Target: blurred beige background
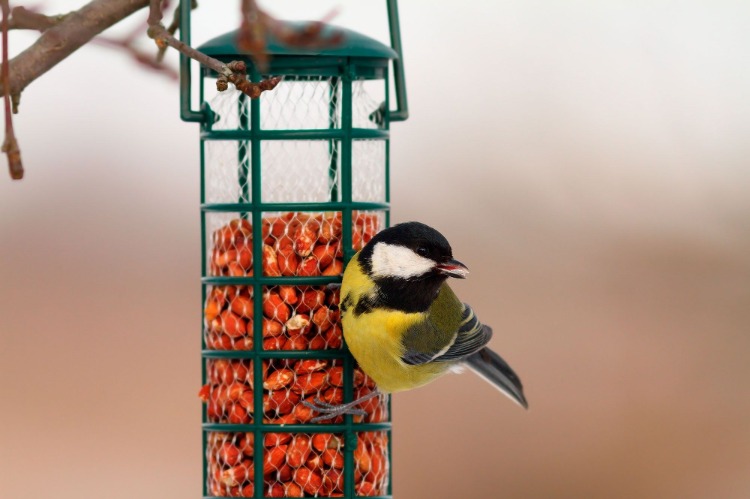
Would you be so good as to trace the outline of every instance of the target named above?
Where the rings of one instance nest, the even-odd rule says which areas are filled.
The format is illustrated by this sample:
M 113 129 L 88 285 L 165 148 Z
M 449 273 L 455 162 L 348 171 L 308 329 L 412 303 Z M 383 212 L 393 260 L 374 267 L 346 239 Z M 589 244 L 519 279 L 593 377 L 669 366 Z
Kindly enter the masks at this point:
M 496 498 L 750 498 L 750 28 L 750 4 L 743 1 L 566 2 L 514 0 L 497 2 L 401 2 L 411 119 L 392 128 L 393 220 L 421 220 L 439 228 L 453 243 L 455 255 L 473 269 L 469 279 L 454 287 L 497 332 L 492 344 L 522 376 L 532 409 L 525 413 L 471 374 L 447 377 L 427 387 L 394 397 L 394 494 L 399 499 Z M 25 91 L 17 126 L 28 175 L 21 183 L 0 174 L 0 374 L 3 380 L 0 419 L 0 496 L 17 499 L 131 498 L 182 499 L 201 495 L 200 403 L 200 270 L 197 125 L 179 122 L 177 84 L 134 65 L 124 54 L 97 47 L 83 49 Z M 267 2 L 279 16 L 321 18 L 332 4 L 343 6 L 337 22 L 379 37 L 386 36 L 384 2 Z M 205 2 L 195 16 L 195 42 L 236 27 L 236 2 Z M 47 1 L 51 12 L 69 10 L 83 2 Z M 14 34 L 15 51 L 33 37 Z M 145 22 L 143 11 L 129 25 Z

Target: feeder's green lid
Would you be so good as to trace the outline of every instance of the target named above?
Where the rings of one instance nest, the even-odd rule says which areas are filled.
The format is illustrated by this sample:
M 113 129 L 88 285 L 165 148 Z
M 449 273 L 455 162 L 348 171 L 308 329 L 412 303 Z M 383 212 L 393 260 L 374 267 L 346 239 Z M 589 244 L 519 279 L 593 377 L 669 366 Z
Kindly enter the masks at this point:
M 323 40 L 334 34 L 340 33 L 342 38 L 340 43 L 319 47 L 291 47 L 283 44 L 271 34 L 267 34 L 267 51 L 270 56 L 292 56 L 353 57 L 394 59 L 398 58 L 397 53 L 390 47 L 376 40 L 357 32 L 341 27 L 325 24 L 320 35 Z M 246 53 L 237 47 L 238 29 L 211 39 L 197 49 L 212 57 L 231 57 Z M 284 21 L 283 23 L 288 29 L 297 31 L 304 28 L 309 23 L 304 21 Z

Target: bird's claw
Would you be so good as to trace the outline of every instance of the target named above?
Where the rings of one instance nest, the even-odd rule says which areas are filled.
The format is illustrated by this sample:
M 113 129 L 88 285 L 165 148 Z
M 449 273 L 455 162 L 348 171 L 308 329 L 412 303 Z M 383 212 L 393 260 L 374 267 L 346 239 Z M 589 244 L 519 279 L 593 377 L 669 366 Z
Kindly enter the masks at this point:
M 312 403 L 305 400 L 302 401 L 303 405 L 322 414 L 311 419 L 311 422 L 315 423 L 334 418 L 340 415 L 348 414 L 360 416 L 365 416 L 367 412 L 361 409 L 356 409 L 355 406 L 361 402 L 359 400 L 345 404 L 335 405 L 324 402 L 316 397 Z

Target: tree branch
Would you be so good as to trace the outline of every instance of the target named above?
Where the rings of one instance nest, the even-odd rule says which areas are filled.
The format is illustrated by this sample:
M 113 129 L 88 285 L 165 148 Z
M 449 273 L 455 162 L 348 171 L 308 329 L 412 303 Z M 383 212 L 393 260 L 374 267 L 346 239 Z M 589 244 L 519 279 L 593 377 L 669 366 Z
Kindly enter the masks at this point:
M 12 118 L 11 101 L 8 82 L 9 78 L 8 49 L 8 39 L 10 8 L 8 0 L 0 0 L 0 8 L 2 11 L 2 39 L 3 43 L 2 54 L 2 78 L 4 89 L 5 136 L 5 139 L 2 146 L 2 151 L 7 154 L 11 178 L 17 180 L 23 178 L 24 172 L 19 146 L 14 131 Z
M 52 16 L 45 15 L 29 10 L 22 6 L 12 8 L 8 24 L 8 29 L 25 29 L 43 32 L 61 22 L 69 14 L 63 14 Z
M 141 63 L 157 69 L 163 69 L 160 57 L 167 47 L 171 47 L 217 73 L 217 88 L 224 91 L 230 83 L 251 98 L 257 98 L 265 91 L 273 89 L 281 81 L 280 77 L 269 78 L 256 83 L 247 79 L 245 62 L 235 61 L 225 64 L 183 43 L 174 36 L 179 24 L 179 10 L 175 11 L 175 18 L 167 29 L 162 23 L 162 8 L 168 0 L 91 0 L 78 10 L 66 14 L 47 16 L 22 7 L 10 9 L 8 0 L 0 0 L 3 13 L 2 28 L 5 41 L 9 29 L 33 29 L 42 33 L 37 40 L 9 62 L 7 56 L 7 44 L 4 45 L 5 56 L 0 72 L 0 91 L 4 95 L 6 112 L 6 139 L 1 149 L 8 154 L 12 176 L 19 179 L 23 174 L 18 146 L 13 130 L 11 114 L 16 112 L 21 92 L 31 83 L 108 28 L 139 10 L 149 6 L 148 33 L 160 49 L 160 55 L 154 60 L 138 50 L 133 43 L 135 34 L 120 41 L 105 40 L 104 42 L 124 47 Z M 256 0 L 241 0 L 242 19 L 238 46 L 245 49 L 261 69 L 266 66 L 267 56 L 265 43 L 266 33 L 273 33 L 280 41 L 289 45 L 307 47 L 334 45 L 341 42 L 342 35 L 336 32 L 322 38 L 323 22 L 311 23 L 300 29 L 291 29 L 257 6 Z
M 217 89 L 223 92 L 227 87 L 227 82 L 234 84 L 236 88 L 252 98 L 258 98 L 262 92 L 275 88 L 281 80 L 279 76 L 256 83 L 248 81 L 245 74 L 246 66 L 242 61 L 234 61 L 229 64 L 225 64 L 220 61 L 194 49 L 174 37 L 164 26 L 161 22 L 162 17 L 161 0 L 150 0 L 150 8 L 148 20 L 149 26 L 147 33 L 154 40 L 160 49 L 166 46 L 172 47 L 203 65 L 215 71 L 219 76 L 217 80 Z
M 181 11 L 179 4 L 174 10 L 172 20 L 170 24 L 167 28 L 167 30 L 171 35 L 175 35 L 175 34 L 180 27 L 181 21 L 180 17 Z M 160 63 L 163 61 L 166 51 L 168 47 L 164 47 L 159 49 L 156 60 Z M 198 7 L 197 0 L 191 0 L 191 9 L 193 10 Z
M 45 30 L 38 40 L 10 61 L 10 76 L 8 85 L 4 84 L 3 87 L 9 86 L 9 93 L 13 96 L 18 94 L 27 86 L 104 30 L 140 9 L 148 6 L 148 0 L 93 0 L 78 10 L 65 15 L 63 19 Z

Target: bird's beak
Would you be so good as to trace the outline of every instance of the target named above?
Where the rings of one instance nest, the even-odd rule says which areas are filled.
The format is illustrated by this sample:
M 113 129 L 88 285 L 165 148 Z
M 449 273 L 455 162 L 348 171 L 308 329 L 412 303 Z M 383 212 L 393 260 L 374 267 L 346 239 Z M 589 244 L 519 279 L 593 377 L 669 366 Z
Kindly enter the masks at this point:
M 456 260 L 449 260 L 449 261 L 436 265 L 435 269 L 442 274 L 451 277 L 459 278 L 464 279 L 469 272 L 468 268 L 463 264 Z

